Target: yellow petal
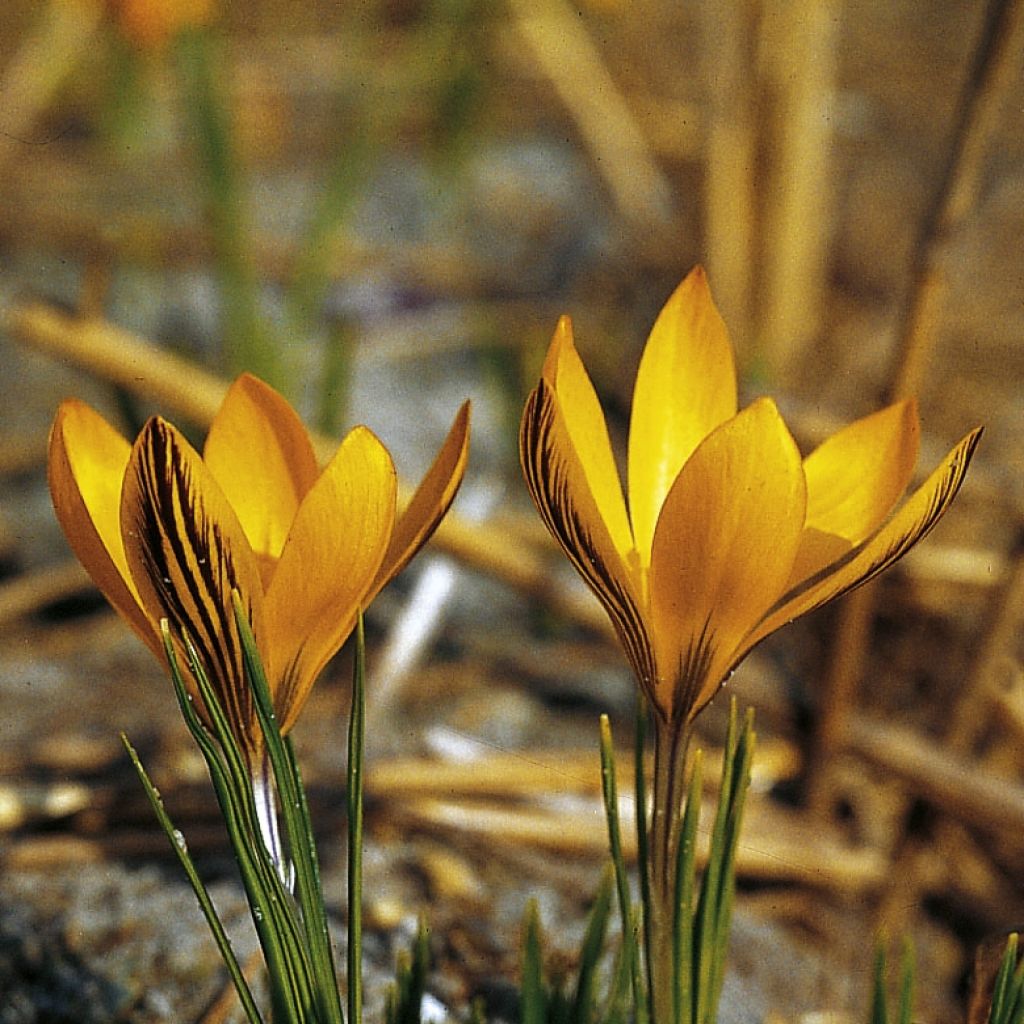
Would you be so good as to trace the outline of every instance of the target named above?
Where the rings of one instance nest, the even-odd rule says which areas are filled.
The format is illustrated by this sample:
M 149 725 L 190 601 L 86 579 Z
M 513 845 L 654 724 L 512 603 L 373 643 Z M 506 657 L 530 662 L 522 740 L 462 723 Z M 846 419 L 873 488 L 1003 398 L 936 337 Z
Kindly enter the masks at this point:
M 470 404 L 467 400 L 459 410 L 442 448 L 397 522 L 387 551 L 373 587 L 367 599 L 368 604 L 378 592 L 405 567 L 418 550 L 426 543 L 449 508 L 462 482 L 468 456 Z
M 48 478 L 56 515 L 73 551 L 108 601 L 163 662 L 164 654 L 158 632 L 143 610 L 128 571 L 120 529 L 120 495 L 132 446 L 100 416 L 83 402 L 68 400 L 60 406 L 50 433 L 48 463 Z
M 981 435 L 980 427 L 969 434 L 949 453 L 944 461 L 883 527 L 868 540 L 810 578 L 801 582 L 784 594 L 744 642 L 743 653 L 777 628 L 870 580 L 896 561 L 928 533 L 944 513 L 958 492 Z
M 121 501 L 121 523 L 128 565 L 146 612 L 155 622 L 167 617 L 175 634 L 188 631 L 240 744 L 251 754 L 262 746 L 249 687 L 245 680 L 243 656 L 232 606 L 232 591 L 238 589 L 258 642 L 263 634 L 261 617 L 262 591 L 256 559 L 231 506 L 199 455 L 175 428 L 158 417 L 148 421 L 132 449 Z
M 790 581 L 793 585 L 816 572 L 868 537 L 889 515 L 909 484 L 917 458 L 920 434 L 916 402 L 910 398 L 858 420 L 822 443 L 804 462 L 808 493 L 807 527 Z
M 650 574 L 651 620 L 657 653 L 660 704 L 680 719 L 696 714 L 718 689 L 733 663 L 733 654 L 740 641 L 777 598 L 788 580 L 803 528 L 806 498 L 802 464 L 796 445 L 771 400 L 762 398 L 714 431 L 689 458 L 667 496 L 654 538 Z
M 541 374 L 555 392 L 569 446 L 574 452 L 576 461 L 585 478 L 587 486 L 606 529 L 621 557 L 626 557 L 634 546 L 618 471 L 612 451 L 605 418 L 592 383 L 574 345 L 571 320 L 563 315 L 558 324 Z
M 547 379 L 543 379 L 527 400 L 520 429 L 520 456 L 526 483 L 543 521 L 574 566 L 592 589 L 610 617 L 639 683 L 651 695 L 654 678 L 653 654 L 641 611 L 638 580 L 633 579 L 629 566 L 618 550 L 594 494 L 558 402 Z
M 231 386 L 213 422 L 204 447 L 204 461 L 233 508 L 255 552 L 268 561 L 279 557 L 294 518 L 302 499 L 318 478 L 318 466 L 307 432 L 294 410 L 278 393 L 254 376 L 244 373 Z
M 266 595 L 265 610 L 270 660 L 270 678 L 282 731 L 293 725 L 316 677 L 348 637 L 380 567 L 394 528 L 396 492 L 395 468 L 386 449 L 367 427 L 357 427 L 346 436 L 336 454 L 301 504 Z
M 891 511 L 907 486 L 917 460 L 920 434 L 916 402 L 908 398 L 850 424 L 825 441 L 803 461 L 808 490 L 807 526 L 844 537 L 856 545 L 872 533 Z
M 656 320 L 640 362 L 634 391 L 629 438 L 628 463 L 629 510 L 636 547 L 643 565 L 650 565 L 652 542 L 663 502 L 685 461 L 712 430 L 737 412 L 736 380 L 732 347 L 725 324 L 713 302 L 702 267 L 693 270 L 671 296 Z

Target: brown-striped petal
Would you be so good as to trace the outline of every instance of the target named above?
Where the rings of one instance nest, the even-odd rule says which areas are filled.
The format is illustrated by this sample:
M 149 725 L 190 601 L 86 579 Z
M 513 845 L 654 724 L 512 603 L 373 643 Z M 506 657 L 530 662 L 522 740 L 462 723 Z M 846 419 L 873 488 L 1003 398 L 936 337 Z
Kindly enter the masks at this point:
M 698 447 L 679 474 L 664 503 L 654 539 L 650 573 L 651 625 L 657 652 L 659 702 L 680 720 L 697 713 L 714 695 L 733 663 L 734 651 L 752 627 L 776 599 L 788 580 L 803 528 L 806 498 L 801 455 L 772 401 L 762 398 L 718 428 Z
M 259 644 L 262 634 L 262 589 L 256 559 L 234 510 L 200 457 L 175 428 L 159 417 L 148 421 L 132 449 L 121 502 L 121 524 L 128 566 L 146 612 L 155 622 L 167 617 L 175 634 L 189 633 L 241 746 L 253 757 L 263 744 L 245 677 L 243 657 L 232 605 L 232 590 L 238 590 Z
M 270 663 L 269 672 L 282 731 L 287 731 L 296 719 L 318 674 L 347 638 L 375 580 L 391 538 L 395 519 L 396 475 L 389 453 L 366 427 L 357 427 L 346 436 L 331 462 L 301 504 L 265 597 L 265 616 Z
M 67 400 L 60 406 L 50 433 L 48 461 L 48 479 L 56 515 L 73 551 L 108 601 L 158 657 L 163 661 L 164 652 L 156 626 L 144 612 L 128 570 L 120 529 L 120 497 L 132 446 L 97 413 L 79 400 Z
M 782 596 L 744 642 L 740 656 L 777 628 L 870 580 L 891 565 L 930 532 L 949 506 L 961 486 L 982 432 L 979 427 L 963 438 L 925 482 L 872 537 L 808 579 L 803 580 Z
M 634 391 L 629 435 L 628 466 L 629 511 L 635 543 L 643 566 L 649 565 L 654 534 L 664 500 L 682 467 L 696 447 L 714 429 L 737 412 L 736 379 L 732 348 L 727 329 L 712 299 L 703 268 L 697 267 L 686 277 L 666 303 L 654 325 L 640 361 Z
M 606 529 L 620 556 L 624 559 L 634 547 L 621 484 L 610 442 L 606 421 L 593 385 L 574 345 L 571 320 L 563 315 L 558 324 L 543 369 L 543 379 L 554 390 L 569 448 L 575 453 L 575 460 Z
M 372 589 L 367 599 L 367 604 L 391 580 L 400 573 L 416 553 L 429 539 L 451 505 L 463 479 L 469 452 L 469 424 L 470 404 L 467 400 L 460 408 L 442 447 L 396 524 L 389 546 Z
M 306 430 L 296 413 L 283 397 L 266 384 L 249 374 L 243 374 L 231 386 L 212 424 L 204 446 L 204 461 L 237 515 L 253 549 L 263 561 L 266 579 L 275 560 L 279 558 L 299 505 L 318 477 L 318 465 Z
M 547 380 L 543 379 L 527 400 L 520 428 L 520 457 L 527 485 L 542 519 L 573 565 L 590 586 L 610 617 L 637 678 L 646 691 L 651 695 L 654 678 L 653 653 L 642 614 L 638 583 L 625 559 L 621 556 L 589 483 L 583 464 L 561 411 L 561 406 Z

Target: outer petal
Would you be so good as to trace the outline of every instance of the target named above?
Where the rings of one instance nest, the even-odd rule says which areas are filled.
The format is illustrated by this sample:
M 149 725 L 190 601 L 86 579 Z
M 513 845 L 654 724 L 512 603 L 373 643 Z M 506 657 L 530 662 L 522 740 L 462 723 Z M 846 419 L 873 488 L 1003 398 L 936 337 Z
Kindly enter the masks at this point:
M 713 302 L 702 267 L 697 267 L 689 274 L 667 302 L 656 321 L 640 361 L 633 397 L 629 439 L 628 468 L 629 509 L 636 546 L 643 565 L 650 564 L 652 542 L 662 505 L 682 466 L 701 441 L 716 427 L 737 413 L 736 379 L 732 348 L 725 324 Z
M 911 398 L 856 421 L 821 444 L 804 462 L 808 491 L 807 532 L 791 580 L 794 584 L 812 574 L 869 536 L 889 515 L 909 483 L 916 463 L 919 445 L 919 426 L 916 402 Z M 833 538 L 833 544 L 823 544 L 821 534 Z
M 641 610 L 638 581 L 618 548 L 589 483 L 588 477 L 559 404 L 547 380 L 543 379 L 527 400 L 520 429 L 520 456 L 526 483 L 543 521 L 579 573 L 595 593 L 609 615 L 640 685 L 653 696 L 654 670 L 653 652 Z
M 56 515 L 73 551 L 109 602 L 163 662 L 164 651 L 156 629 L 143 610 L 128 571 L 120 529 L 120 496 L 131 449 L 129 443 L 90 407 L 77 400 L 69 400 L 60 405 L 50 434 L 48 464 L 48 478 Z
M 746 639 L 737 658 L 777 628 L 870 580 L 892 564 L 928 534 L 944 513 L 958 492 L 982 432 L 979 428 L 970 433 L 949 453 L 944 461 L 884 526 L 868 540 L 810 578 L 799 583 L 780 598 Z
M 292 727 L 318 674 L 347 638 L 377 574 L 391 538 L 395 520 L 396 474 L 389 453 L 366 427 L 357 427 L 346 436 L 338 451 L 301 504 L 266 595 L 265 607 L 271 683 L 283 732 Z
M 243 656 L 232 607 L 231 592 L 238 589 L 258 641 L 263 634 L 261 585 L 256 559 L 229 502 L 199 456 L 179 432 L 159 417 L 148 421 L 132 449 L 121 502 L 121 521 L 127 562 L 147 614 L 155 621 L 167 617 L 175 634 L 187 629 L 241 745 L 254 757 L 262 744 L 249 690 L 245 680 Z
M 274 561 L 279 557 L 300 503 L 319 475 L 318 465 L 306 430 L 294 410 L 277 392 L 252 375 L 243 374 L 231 386 L 213 422 L 204 447 L 204 461 L 234 509 L 255 553 Z
M 694 715 L 714 695 L 732 665 L 734 653 L 741 640 L 777 598 L 788 579 L 803 528 L 806 498 L 800 453 L 771 400 L 762 398 L 712 433 L 687 461 L 668 495 L 654 537 L 650 579 L 652 630 L 656 641 L 659 703 L 679 719 Z
M 559 321 L 543 369 L 543 378 L 555 392 L 567 439 L 608 533 L 621 557 L 625 557 L 635 547 L 627 515 L 618 471 L 611 447 L 605 418 L 592 383 L 574 345 L 571 320 L 563 315 Z
M 448 510 L 461 484 L 468 458 L 470 404 L 467 400 L 459 410 L 442 448 L 397 522 L 374 585 L 367 598 L 367 605 L 379 591 L 404 568 L 415 554 L 428 540 Z

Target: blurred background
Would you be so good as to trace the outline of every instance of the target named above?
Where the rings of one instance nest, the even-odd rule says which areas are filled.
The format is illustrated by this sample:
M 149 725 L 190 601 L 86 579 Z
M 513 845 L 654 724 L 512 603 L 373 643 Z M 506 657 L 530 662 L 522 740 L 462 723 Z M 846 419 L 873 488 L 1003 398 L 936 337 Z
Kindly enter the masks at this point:
M 370 610 L 367 903 L 370 988 L 426 909 L 433 926 L 434 996 L 453 1016 L 481 996 L 492 1019 L 514 1020 L 519 921 L 528 895 L 538 896 L 555 966 L 568 961 L 605 853 L 595 748 L 597 714 L 609 711 L 624 749 L 630 739 L 634 686 L 598 608 L 550 546 L 519 483 L 517 421 L 559 315 L 568 312 L 619 441 L 624 440 L 635 364 L 657 311 L 691 266 L 703 263 L 737 349 L 744 399 L 771 392 L 806 452 L 837 427 L 899 396 L 917 394 L 923 427 L 921 477 L 975 424 L 987 429 L 962 495 L 932 536 L 878 583 L 774 637 L 753 654 L 702 721 L 704 743 L 717 747 L 729 692 L 757 709 L 761 748 L 739 869 L 741 885 L 723 1022 L 864 1016 L 874 934 L 911 935 L 917 947 L 921 1019 L 961 1018 L 975 946 L 1024 920 L 1024 571 L 1024 364 L 1019 341 L 1024 325 L 1024 16 L 1014 0 L 913 2 L 589 0 L 370 0 L 359 4 L 121 0 L 7 0 L 0 20 L 0 1023 L 233 1020 L 217 958 L 117 739 L 123 728 L 138 746 L 247 953 L 253 945 L 211 798 L 160 668 L 109 611 L 73 561 L 54 522 L 45 482 L 45 437 L 58 401 L 73 394 L 92 402 L 130 435 L 157 409 L 201 439 L 228 380 L 245 368 L 271 381 L 324 436 L 364 421 L 391 447 L 404 482 L 418 481 L 465 396 L 475 401 L 472 463 L 451 524 Z M 342 790 L 348 654 L 319 683 L 296 733 L 322 834 L 332 911 L 344 893 Z

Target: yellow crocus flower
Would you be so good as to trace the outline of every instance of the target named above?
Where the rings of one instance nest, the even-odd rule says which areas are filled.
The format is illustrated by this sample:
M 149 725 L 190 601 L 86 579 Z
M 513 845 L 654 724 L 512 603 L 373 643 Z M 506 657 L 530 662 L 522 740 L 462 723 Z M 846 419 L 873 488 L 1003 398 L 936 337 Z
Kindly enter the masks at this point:
M 232 607 L 232 591 L 239 592 L 265 666 L 279 725 L 284 734 L 293 726 L 318 674 L 351 633 L 358 615 L 426 542 L 453 500 L 464 473 L 468 447 L 469 403 L 462 406 L 441 450 L 402 515 L 396 517 L 396 473 L 389 452 L 369 429 L 357 426 L 344 438 L 335 456 L 321 473 L 308 434 L 291 405 L 265 383 L 247 373 L 233 382 L 213 422 L 201 457 L 175 427 L 157 416 L 149 420 L 132 445 L 85 403 L 70 399 L 60 406 L 50 436 L 48 470 L 54 510 L 73 550 L 107 599 L 162 662 L 165 658 L 159 623 L 167 618 L 174 636 L 188 630 L 255 778 L 261 774 L 262 738 L 243 668 L 242 651 Z M 193 681 L 185 675 L 203 715 Z
M 563 316 L 557 327 L 538 384 L 529 397 L 520 428 L 521 459 L 528 488 L 547 527 L 607 610 L 638 680 L 661 721 L 676 728 L 688 726 L 751 648 L 780 626 L 873 578 L 921 540 L 941 517 L 959 489 L 980 436 L 981 428 L 971 431 L 902 505 L 896 507 L 910 480 L 918 454 L 919 426 L 915 400 L 900 401 L 844 428 L 803 459 L 772 399 L 761 398 L 738 412 L 734 358 L 727 329 L 712 299 L 703 270 L 698 267 L 680 285 L 658 316 L 641 359 L 634 389 L 628 447 L 628 502 L 623 493 L 604 417 L 593 386 L 574 345 L 570 320 Z

